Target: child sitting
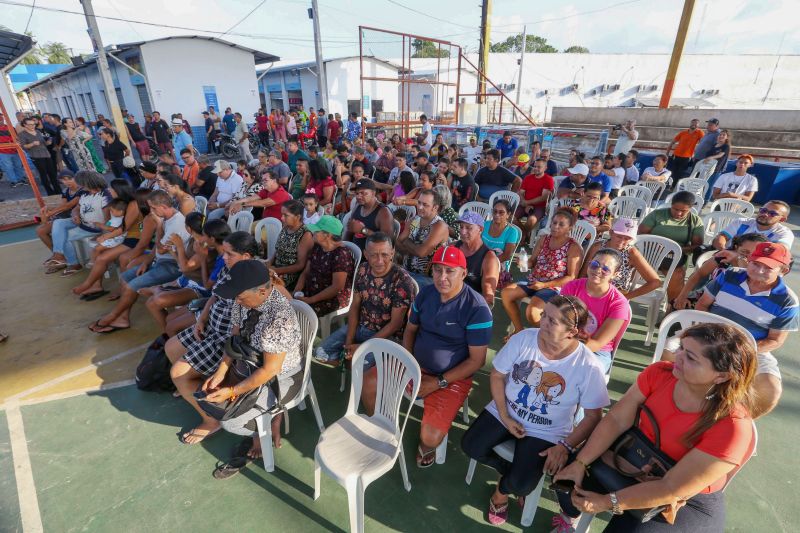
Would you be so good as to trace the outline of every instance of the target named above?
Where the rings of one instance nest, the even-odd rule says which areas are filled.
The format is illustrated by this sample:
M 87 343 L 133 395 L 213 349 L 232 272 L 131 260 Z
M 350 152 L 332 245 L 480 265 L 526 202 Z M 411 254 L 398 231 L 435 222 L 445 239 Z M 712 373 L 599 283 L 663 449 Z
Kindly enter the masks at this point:
M 92 263 L 96 258 L 104 249 L 113 248 L 119 245 L 124 241 L 126 234 L 123 226 L 125 213 L 127 208 L 127 202 L 119 197 L 110 202 L 109 206 L 110 218 L 102 228 L 102 233 L 96 237 L 89 240 L 89 245 L 93 248 L 92 255 Z
M 316 224 L 320 219 L 322 215 L 318 212 L 319 206 L 319 197 L 314 193 L 305 193 L 302 197 L 304 208 L 303 219 L 304 225 Z

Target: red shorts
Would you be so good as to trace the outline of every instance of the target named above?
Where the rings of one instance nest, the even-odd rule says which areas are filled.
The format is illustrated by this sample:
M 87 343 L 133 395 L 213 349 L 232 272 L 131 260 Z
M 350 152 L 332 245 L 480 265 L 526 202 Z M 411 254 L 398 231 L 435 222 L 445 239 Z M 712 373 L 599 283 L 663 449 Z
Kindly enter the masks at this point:
M 471 389 L 472 385 L 472 377 L 466 379 L 457 381 L 450 383 L 446 388 L 436 390 L 428 395 L 424 399 L 424 409 L 422 421 L 422 425 L 430 425 L 445 434 L 448 433 L 453 421 L 456 417 Z

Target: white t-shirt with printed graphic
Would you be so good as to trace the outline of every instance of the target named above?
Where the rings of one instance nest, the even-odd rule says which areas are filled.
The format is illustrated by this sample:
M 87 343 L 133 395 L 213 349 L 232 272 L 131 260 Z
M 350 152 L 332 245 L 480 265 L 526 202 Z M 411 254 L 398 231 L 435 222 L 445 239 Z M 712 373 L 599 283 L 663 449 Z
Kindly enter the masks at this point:
M 560 439 L 566 438 L 572 431 L 575 414 L 579 406 L 588 409 L 604 408 L 610 404 L 602 364 L 592 352 L 581 343 L 573 353 L 562 359 L 553 361 L 547 359 L 538 346 L 539 329 L 531 328 L 515 334 L 494 358 L 493 365 L 496 370 L 506 375 L 505 395 L 509 414 L 524 427 L 526 435 L 555 443 Z M 496 405 L 493 400 L 485 408 L 500 420 Z

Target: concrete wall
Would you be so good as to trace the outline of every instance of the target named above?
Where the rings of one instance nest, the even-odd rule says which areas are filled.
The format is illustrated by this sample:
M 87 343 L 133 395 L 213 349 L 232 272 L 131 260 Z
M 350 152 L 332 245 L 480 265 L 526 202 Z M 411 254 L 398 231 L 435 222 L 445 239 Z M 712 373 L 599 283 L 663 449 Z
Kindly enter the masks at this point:
M 166 117 L 179 112 L 193 125 L 202 123 L 202 111 L 206 108 L 203 86 L 215 86 L 220 110 L 230 107 L 236 112 L 240 112 L 248 123 L 253 121 L 252 116 L 260 106 L 255 74 L 255 63 L 252 53 L 211 41 L 186 38 L 150 42 L 141 45 L 141 55 L 153 98 L 153 108 Z M 186 61 L 192 57 L 203 61 Z

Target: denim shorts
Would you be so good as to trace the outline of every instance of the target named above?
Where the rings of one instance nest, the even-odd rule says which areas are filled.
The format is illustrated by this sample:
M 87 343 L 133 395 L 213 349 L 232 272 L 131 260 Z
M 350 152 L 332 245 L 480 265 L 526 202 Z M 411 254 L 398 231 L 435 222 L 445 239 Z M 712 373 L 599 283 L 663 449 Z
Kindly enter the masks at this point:
M 137 276 L 138 266 L 133 267 L 122 273 L 121 277 L 131 289 L 137 292 L 144 288 L 164 284 L 176 280 L 181 274 L 178 264 L 174 261 L 170 260 L 156 260 L 144 274 Z
M 536 297 L 540 299 L 546 303 L 553 297 L 559 294 L 558 290 L 548 288 L 537 290 L 532 289 L 527 285 L 517 284 L 525 293 L 529 297 Z

